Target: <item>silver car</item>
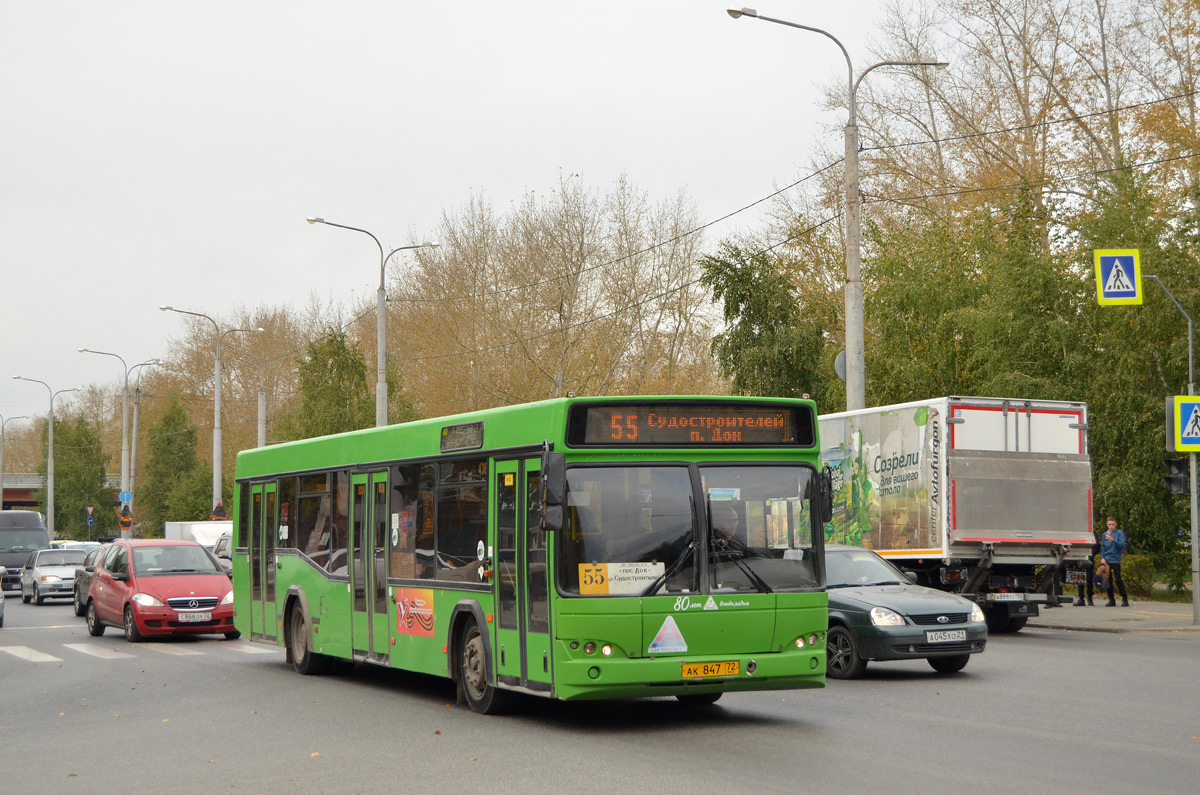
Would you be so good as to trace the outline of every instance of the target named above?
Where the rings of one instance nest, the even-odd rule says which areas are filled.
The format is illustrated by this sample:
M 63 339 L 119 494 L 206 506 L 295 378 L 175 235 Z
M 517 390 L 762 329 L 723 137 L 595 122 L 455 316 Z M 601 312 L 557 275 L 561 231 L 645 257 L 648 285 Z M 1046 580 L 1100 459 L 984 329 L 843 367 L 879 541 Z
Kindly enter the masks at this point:
M 21 571 L 20 582 L 22 600 L 25 604 L 32 601 L 41 606 L 46 598 L 55 597 L 72 598 L 75 568 L 82 563 L 87 551 L 77 548 L 40 549 L 30 555 Z

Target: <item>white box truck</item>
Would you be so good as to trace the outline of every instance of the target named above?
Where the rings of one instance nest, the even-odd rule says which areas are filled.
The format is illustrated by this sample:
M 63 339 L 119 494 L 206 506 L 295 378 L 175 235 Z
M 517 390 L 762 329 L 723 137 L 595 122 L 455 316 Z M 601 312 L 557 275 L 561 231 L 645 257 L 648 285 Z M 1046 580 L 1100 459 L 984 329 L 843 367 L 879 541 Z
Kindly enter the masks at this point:
M 1059 571 L 1069 573 L 1069 582 L 1082 581 L 1093 544 L 1091 470 L 1087 436 L 1087 405 L 1079 402 L 963 397 L 942 397 L 818 417 L 823 461 L 833 469 L 834 519 L 826 528 L 827 542 L 870 548 L 910 574 L 918 583 L 970 597 L 982 607 L 992 632 L 1016 632 L 1044 606 L 1059 606 Z
M 168 539 L 180 539 L 196 541 L 205 547 L 211 549 L 221 535 L 232 530 L 232 520 L 214 520 L 210 521 L 170 522 L 164 522 L 164 537 Z

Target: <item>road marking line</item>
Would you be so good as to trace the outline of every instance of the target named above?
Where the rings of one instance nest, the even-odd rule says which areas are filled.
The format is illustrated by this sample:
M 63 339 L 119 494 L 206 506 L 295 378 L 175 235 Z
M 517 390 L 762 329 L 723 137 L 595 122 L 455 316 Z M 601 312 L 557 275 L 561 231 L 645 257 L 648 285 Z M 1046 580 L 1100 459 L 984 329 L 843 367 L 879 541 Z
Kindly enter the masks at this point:
M 130 659 L 135 657 L 135 655 L 89 644 L 63 644 L 65 647 L 84 654 L 104 659 Z
M 103 659 L 132 659 L 135 654 L 128 654 L 123 651 L 116 651 L 115 648 L 105 648 L 88 644 L 61 644 L 74 651 Z
M 21 659 L 32 662 L 60 662 L 62 659 L 50 655 L 39 652 L 24 646 L 6 646 L 0 648 L 0 650 Z
M 184 656 L 203 655 L 205 652 L 178 646 L 169 646 L 153 644 L 143 644 L 142 648 L 149 648 L 161 653 L 177 656 Z
M 284 650 L 278 647 L 270 648 L 253 645 L 249 642 L 245 642 L 225 647 L 233 651 L 246 654 L 273 654 Z

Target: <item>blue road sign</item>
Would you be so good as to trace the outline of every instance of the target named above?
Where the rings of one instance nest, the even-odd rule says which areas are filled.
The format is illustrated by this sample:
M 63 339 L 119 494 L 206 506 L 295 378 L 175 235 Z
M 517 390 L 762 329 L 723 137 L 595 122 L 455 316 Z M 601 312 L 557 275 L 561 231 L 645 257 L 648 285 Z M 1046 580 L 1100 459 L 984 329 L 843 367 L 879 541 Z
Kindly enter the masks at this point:
M 1106 305 L 1143 304 L 1142 293 L 1139 250 L 1133 249 L 1094 250 L 1098 304 Z
M 86 517 L 86 524 L 90 527 L 94 525 L 94 516 L 90 515 Z
M 132 498 L 131 491 L 122 491 L 119 495 L 119 501 L 122 503 L 129 503 Z
M 1175 442 L 1176 450 L 1182 452 L 1200 452 L 1200 397 L 1192 396 L 1174 396 L 1174 410 Z

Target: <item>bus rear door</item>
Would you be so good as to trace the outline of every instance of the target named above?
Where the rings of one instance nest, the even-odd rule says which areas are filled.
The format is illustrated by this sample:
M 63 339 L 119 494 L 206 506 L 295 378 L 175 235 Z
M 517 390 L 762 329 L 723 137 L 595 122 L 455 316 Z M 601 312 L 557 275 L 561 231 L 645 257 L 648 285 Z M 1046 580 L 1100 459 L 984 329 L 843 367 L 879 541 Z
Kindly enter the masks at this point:
M 354 656 L 381 662 L 389 659 L 389 638 L 387 580 L 388 499 L 388 475 L 386 471 L 358 474 L 352 477 L 351 568 L 351 589 L 353 597 L 351 631 Z

